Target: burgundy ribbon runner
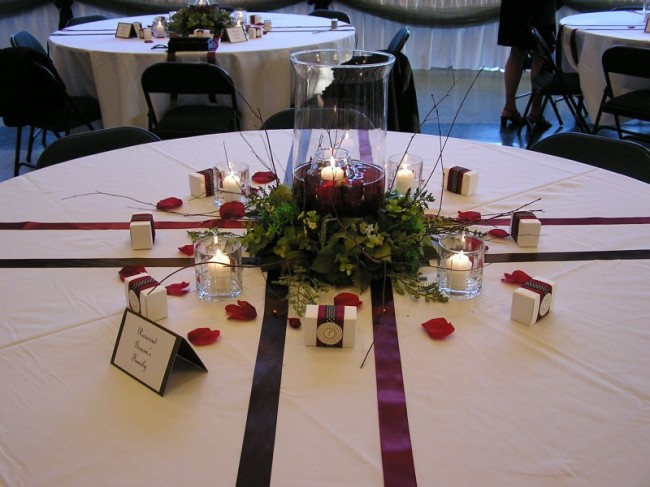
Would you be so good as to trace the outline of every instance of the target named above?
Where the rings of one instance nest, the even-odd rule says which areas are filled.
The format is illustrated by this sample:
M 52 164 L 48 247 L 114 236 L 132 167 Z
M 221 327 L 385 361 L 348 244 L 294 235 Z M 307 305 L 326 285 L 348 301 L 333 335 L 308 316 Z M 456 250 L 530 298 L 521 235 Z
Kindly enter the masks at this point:
M 546 218 L 542 217 L 538 218 L 543 225 L 557 226 L 572 225 L 616 225 L 639 224 L 650 224 L 650 217 L 579 217 L 557 218 Z M 511 218 L 496 218 L 494 219 L 483 219 L 473 224 L 477 225 L 510 226 Z
M 384 482 L 384 487 L 408 487 L 417 485 L 409 428 L 399 346 L 392 291 L 390 280 L 382 281 L 377 280 L 371 283 L 371 290 L 374 344 L 380 436 Z
M 41 222 L 25 221 L 23 222 L 0 222 L 0 230 L 128 230 L 130 227 L 130 222 Z M 246 221 L 216 218 L 208 220 L 198 221 L 156 221 L 154 225 L 156 230 L 179 229 L 206 228 L 218 227 L 221 228 L 245 228 L 247 223 Z
M 288 311 L 287 288 L 273 283 L 279 279 L 279 271 L 270 271 L 267 277 L 264 314 L 253 378 L 247 418 L 236 484 L 239 487 L 262 487 L 270 485 L 277 420 Z

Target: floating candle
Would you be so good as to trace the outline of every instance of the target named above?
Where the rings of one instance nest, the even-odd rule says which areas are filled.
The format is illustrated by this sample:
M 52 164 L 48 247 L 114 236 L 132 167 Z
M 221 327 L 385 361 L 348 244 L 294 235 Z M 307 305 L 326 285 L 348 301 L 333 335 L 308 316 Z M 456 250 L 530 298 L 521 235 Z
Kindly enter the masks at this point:
M 343 169 L 337 166 L 334 157 L 330 161 L 330 165 L 326 166 L 321 169 L 321 178 L 325 181 L 340 181 L 344 179 L 345 175 Z

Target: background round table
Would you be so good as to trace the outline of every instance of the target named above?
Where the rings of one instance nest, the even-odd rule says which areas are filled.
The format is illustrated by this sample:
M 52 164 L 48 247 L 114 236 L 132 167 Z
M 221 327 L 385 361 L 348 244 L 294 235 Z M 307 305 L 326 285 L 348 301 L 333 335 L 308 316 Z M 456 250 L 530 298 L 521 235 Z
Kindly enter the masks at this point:
M 157 45 L 166 45 L 168 39 L 154 39 L 152 44 L 137 38 L 126 39 L 114 37 L 118 22 L 140 22 L 143 26 L 151 24 L 153 16 L 142 15 L 128 18 L 114 19 L 75 26 L 53 33 L 48 42 L 51 55 L 71 94 L 96 96 L 101 104 L 103 127 L 130 125 L 147 128 L 146 106 L 140 84 L 141 74 L 149 65 L 167 60 L 166 49 L 151 49 Z M 330 20 L 314 16 L 270 13 L 261 13 L 262 18 L 272 22 L 272 32 L 259 38 L 237 43 L 221 42 L 215 54 L 216 63 L 230 74 L 240 95 L 238 102 L 244 129 L 257 129 L 261 126 L 258 110 L 264 120 L 274 113 L 289 107 L 292 94 L 292 69 L 289 58 L 291 52 L 314 49 L 354 49 L 355 31 L 352 26 L 340 23 L 338 29 L 332 31 Z M 178 58 L 190 61 L 208 60 L 206 54 L 179 53 Z
M 580 75 L 580 82 L 585 104 L 592 123 L 595 121 L 605 86 L 605 81 L 601 59 L 605 50 L 615 45 L 620 45 L 650 48 L 650 34 L 644 32 L 645 25 L 643 11 L 609 11 L 572 15 L 559 20 L 562 28 L 563 61 Z M 623 91 L 650 86 L 648 80 L 613 79 L 614 89 Z M 604 115 L 602 121 L 607 124 L 614 120 L 610 115 Z

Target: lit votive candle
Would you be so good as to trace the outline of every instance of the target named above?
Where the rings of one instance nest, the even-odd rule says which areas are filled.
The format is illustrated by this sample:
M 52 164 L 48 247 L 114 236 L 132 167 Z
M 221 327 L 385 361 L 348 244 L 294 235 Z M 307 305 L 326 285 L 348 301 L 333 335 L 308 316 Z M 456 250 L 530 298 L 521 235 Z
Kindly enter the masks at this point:
M 450 288 L 457 290 L 465 290 L 467 286 L 467 283 L 472 265 L 469 257 L 461 251 L 458 253 L 453 255 L 447 259 L 446 264 L 447 269 L 449 269 L 448 276 L 448 283 Z
M 208 273 L 211 281 L 212 281 L 214 288 L 217 292 L 224 292 L 230 290 L 230 274 L 231 274 L 229 257 L 217 249 L 216 253 L 208 262 Z
M 406 194 L 409 189 L 411 189 L 415 181 L 415 175 L 414 171 L 410 169 L 404 164 L 402 168 L 397 171 L 396 178 L 396 187 L 397 191 L 401 194 Z
M 321 178 L 325 181 L 340 181 L 344 179 L 345 175 L 343 169 L 337 166 L 333 157 L 330 161 L 330 165 L 322 168 L 321 171 Z
M 239 201 L 241 194 L 241 181 L 239 177 L 232 172 L 224 178 L 223 182 L 224 202 Z

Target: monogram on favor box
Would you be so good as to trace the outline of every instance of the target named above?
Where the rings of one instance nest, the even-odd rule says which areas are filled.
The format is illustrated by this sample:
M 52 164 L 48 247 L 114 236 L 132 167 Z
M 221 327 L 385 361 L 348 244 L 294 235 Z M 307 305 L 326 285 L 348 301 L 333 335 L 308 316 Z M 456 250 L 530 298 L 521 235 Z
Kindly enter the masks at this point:
M 305 345 L 310 346 L 333 348 L 354 348 L 355 344 L 355 332 L 357 312 L 357 308 L 352 306 L 330 305 L 307 305 L 305 315 Z

